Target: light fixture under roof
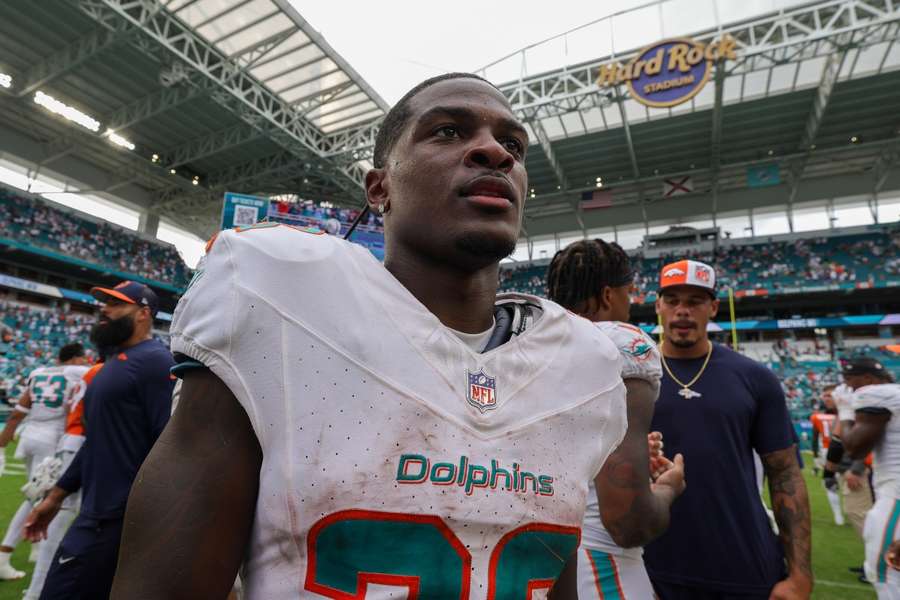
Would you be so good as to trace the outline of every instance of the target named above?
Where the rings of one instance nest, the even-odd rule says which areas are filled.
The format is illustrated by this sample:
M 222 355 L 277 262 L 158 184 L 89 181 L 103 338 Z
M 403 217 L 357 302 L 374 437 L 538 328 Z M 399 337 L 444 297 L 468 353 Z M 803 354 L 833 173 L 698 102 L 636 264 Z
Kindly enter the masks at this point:
M 105 134 L 108 139 L 113 143 L 119 146 L 127 149 L 133 151 L 136 145 L 127 139 L 111 130 L 108 129 Z
M 12 79 L 11 75 L 4 73 L 0 72 L 0 87 L 9 89 L 12 85 Z
M 176 169 L 172 168 L 169 171 L 170 174 L 176 174 Z
M 95 132 L 99 131 L 100 125 L 99 121 L 80 111 L 40 91 L 36 91 L 34 98 L 34 102 L 42 106 L 48 110 L 84 127 L 89 130 Z
M 158 154 L 154 153 L 151 157 L 151 161 L 154 163 L 155 163 L 159 162 L 160 158 Z
M 850 142 L 853 143 L 857 143 L 859 140 L 858 136 L 855 136 L 855 135 L 850 138 Z

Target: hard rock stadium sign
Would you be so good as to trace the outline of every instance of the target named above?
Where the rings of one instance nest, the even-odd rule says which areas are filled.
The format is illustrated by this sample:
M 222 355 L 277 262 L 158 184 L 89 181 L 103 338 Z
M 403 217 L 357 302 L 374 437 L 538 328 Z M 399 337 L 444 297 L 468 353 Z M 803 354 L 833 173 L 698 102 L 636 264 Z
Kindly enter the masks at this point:
M 704 44 L 688 38 L 674 38 L 661 41 L 645 48 L 624 66 L 618 62 L 601 65 L 596 83 L 602 87 L 626 83 L 633 99 L 649 107 L 670 107 L 686 102 L 700 92 L 710 77 L 714 62 L 736 59 L 734 39 L 727 35 L 719 40 Z

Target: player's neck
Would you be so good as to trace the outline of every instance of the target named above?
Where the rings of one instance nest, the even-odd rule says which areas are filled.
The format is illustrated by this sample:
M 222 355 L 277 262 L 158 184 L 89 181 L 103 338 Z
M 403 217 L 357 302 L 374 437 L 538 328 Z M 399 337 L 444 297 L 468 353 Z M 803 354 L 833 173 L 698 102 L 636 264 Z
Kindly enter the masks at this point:
M 490 328 L 493 322 L 493 311 L 498 285 L 499 267 L 496 263 L 478 271 L 468 273 L 437 264 L 420 257 L 406 255 L 401 259 L 391 257 L 385 261 L 386 269 L 446 326 L 464 333 L 480 333 Z
M 712 343 L 706 338 L 702 338 L 696 343 L 688 347 L 678 347 L 664 339 L 661 348 L 662 353 L 666 358 L 685 359 L 692 359 L 705 357 L 709 351 Z

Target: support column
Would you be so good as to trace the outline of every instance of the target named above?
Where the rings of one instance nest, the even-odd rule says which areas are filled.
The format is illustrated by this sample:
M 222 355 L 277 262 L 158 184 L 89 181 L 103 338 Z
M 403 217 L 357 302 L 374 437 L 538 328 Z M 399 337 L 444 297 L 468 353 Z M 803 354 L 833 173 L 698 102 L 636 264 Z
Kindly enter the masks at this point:
M 138 230 L 141 233 L 149 235 L 153 237 L 157 237 L 160 218 L 158 214 L 149 212 L 142 212 L 139 217 Z

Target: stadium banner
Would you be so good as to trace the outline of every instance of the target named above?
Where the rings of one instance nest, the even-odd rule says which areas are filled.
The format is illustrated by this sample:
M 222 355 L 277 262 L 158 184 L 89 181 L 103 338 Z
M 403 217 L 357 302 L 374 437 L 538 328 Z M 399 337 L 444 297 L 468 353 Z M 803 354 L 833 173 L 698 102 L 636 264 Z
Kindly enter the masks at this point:
M 747 168 L 747 185 L 751 188 L 757 188 L 777 185 L 781 183 L 779 167 L 777 163 L 768 163 L 768 164 L 752 166 Z
M 294 202 L 244 194 L 226 192 L 224 196 L 222 215 L 222 229 L 249 226 L 261 221 L 275 222 L 302 227 L 314 227 L 333 235 L 345 235 L 359 211 L 325 205 L 318 205 L 309 201 Z M 367 248 L 381 261 L 384 257 L 384 244 L 383 225 L 379 216 L 370 213 L 368 220 L 359 225 L 350 240 Z
M 7 275 L 0 274 L 0 285 L 33 293 L 62 299 L 63 295 L 60 291 L 59 288 L 41 283 L 30 281 Z
M 806 318 L 771 320 L 745 320 L 736 322 L 736 329 L 740 331 L 764 331 L 798 329 L 827 328 L 836 328 L 871 325 L 900 324 L 900 314 L 886 314 L 816 318 Z M 728 320 L 727 321 L 709 322 L 707 328 L 707 332 L 720 332 L 731 328 L 731 324 Z M 658 324 L 640 326 L 646 333 L 656 335 L 661 331 Z
M 689 38 L 673 38 L 660 41 L 644 48 L 624 66 L 617 61 L 600 66 L 596 82 L 599 87 L 608 87 L 625 83 L 629 89 L 631 98 L 648 107 L 663 108 L 675 106 L 686 102 L 698 94 L 709 80 L 714 64 L 726 60 L 736 60 L 736 40 L 728 34 L 719 39 L 704 44 Z
M 226 192 L 224 198 L 221 229 L 230 229 L 236 227 L 252 225 L 264 218 L 267 214 L 270 202 L 268 198 L 242 194 Z

